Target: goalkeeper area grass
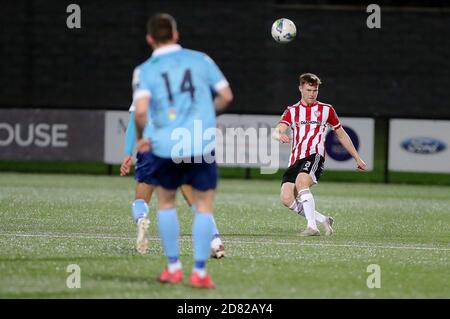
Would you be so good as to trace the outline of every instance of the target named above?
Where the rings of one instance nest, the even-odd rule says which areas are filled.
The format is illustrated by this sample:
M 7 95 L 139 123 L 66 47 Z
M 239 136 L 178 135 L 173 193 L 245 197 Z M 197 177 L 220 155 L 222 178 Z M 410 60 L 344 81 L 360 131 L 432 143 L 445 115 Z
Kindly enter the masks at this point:
M 155 215 L 156 201 L 154 197 L 150 204 L 150 252 L 144 256 L 138 255 L 134 249 L 136 228 L 131 216 L 131 203 L 134 198 L 134 179 L 127 177 L 26 174 L 2 173 L 0 177 L 0 298 L 259 298 L 450 298 L 450 186 L 427 186 L 348 183 L 326 183 L 326 174 L 318 185 L 312 187 L 317 210 L 335 218 L 334 233 L 331 237 L 320 236 L 303 238 L 298 235 L 306 227 L 306 220 L 281 206 L 279 199 L 280 181 L 221 180 L 216 198 L 215 218 L 225 245 L 226 257 L 219 260 L 209 259 L 207 268 L 217 286 L 216 290 L 196 290 L 186 285 L 192 266 L 191 226 L 193 215 L 179 193 L 177 197 L 179 222 L 181 227 L 180 250 L 185 276 L 184 284 L 173 286 L 160 284 L 155 280 L 166 264 L 159 239 Z M 79 266 L 80 288 L 68 288 L 67 281 L 73 280 L 73 263 Z

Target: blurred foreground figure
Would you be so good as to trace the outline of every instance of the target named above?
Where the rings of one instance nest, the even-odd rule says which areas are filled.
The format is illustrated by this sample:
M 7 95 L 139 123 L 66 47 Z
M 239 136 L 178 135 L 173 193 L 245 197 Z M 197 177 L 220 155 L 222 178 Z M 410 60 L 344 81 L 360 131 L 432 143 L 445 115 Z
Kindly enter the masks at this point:
M 206 262 L 210 254 L 210 244 L 214 231 L 213 208 L 215 189 L 217 185 L 217 169 L 214 150 L 215 146 L 214 134 L 216 127 L 216 112 L 222 111 L 233 99 L 232 92 L 227 81 L 213 60 L 201 52 L 185 49 L 177 44 L 179 36 L 174 18 L 167 14 L 157 14 L 148 19 L 146 41 L 154 50 L 152 55 L 147 61 L 135 68 L 133 76 L 133 102 L 136 107 L 135 116 L 137 135 L 137 150 L 142 153 L 149 152 L 153 162 L 146 174 L 155 181 L 158 203 L 158 225 L 163 248 L 169 264 L 159 276 L 159 282 L 175 284 L 182 282 L 183 274 L 178 243 L 180 231 L 175 203 L 176 190 L 183 184 L 191 185 L 193 189 L 193 206 L 195 213 L 192 229 L 194 254 L 194 266 L 188 282 L 191 286 L 199 288 L 215 288 L 214 284 L 206 270 Z M 151 133 L 143 131 L 148 121 L 152 126 Z M 213 99 L 212 90 L 217 94 Z

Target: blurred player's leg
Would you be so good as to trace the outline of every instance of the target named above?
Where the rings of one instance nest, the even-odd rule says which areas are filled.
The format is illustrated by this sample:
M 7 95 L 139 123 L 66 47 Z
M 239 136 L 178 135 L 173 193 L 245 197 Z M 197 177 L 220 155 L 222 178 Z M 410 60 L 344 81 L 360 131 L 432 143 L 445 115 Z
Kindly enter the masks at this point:
M 154 156 L 149 152 L 143 152 L 145 153 L 138 152 L 136 156 L 136 160 L 135 179 L 137 183 L 136 186 L 135 201 L 132 206 L 133 217 L 137 225 L 137 232 L 136 249 L 141 254 L 145 254 L 148 249 L 148 230 L 150 222 L 148 215 L 149 209 L 147 203 L 149 202 L 155 187 L 155 182 L 150 174 L 151 168 L 154 164 Z
M 165 283 L 170 283 L 174 284 L 179 283 L 183 280 L 182 266 L 179 257 L 179 248 L 178 243 L 180 230 L 175 206 L 175 202 L 176 190 L 169 190 L 162 187 L 157 187 L 158 205 L 159 208 L 158 213 L 158 226 L 164 252 L 168 260 L 168 265 L 160 275 L 159 277 L 159 281 Z
M 136 193 L 135 200 L 132 205 L 132 213 L 134 221 L 137 225 L 137 229 L 136 250 L 141 254 L 145 254 L 148 249 L 148 230 L 150 222 L 148 217 L 149 209 L 147 204 L 150 199 L 154 189 L 154 186 L 143 183 L 137 183 L 136 188 Z
M 187 184 L 184 184 L 180 186 L 181 192 L 185 200 L 191 208 L 194 201 L 192 186 Z
M 225 252 L 224 245 L 220 237 L 220 235 L 213 215 L 211 215 L 212 220 L 213 224 L 213 232 L 212 239 L 210 243 L 210 257 L 213 258 L 219 259 L 225 256 Z M 195 204 L 193 205 L 192 206 L 192 211 L 195 217 L 198 212 Z
M 214 227 L 213 236 L 211 242 L 211 248 L 210 257 L 219 259 L 225 256 L 225 252 L 223 243 L 220 237 L 219 231 L 215 221 L 214 216 L 212 216 Z M 197 212 L 196 205 L 192 203 L 194 202 L 193 194 L 193 190 L 192 186 L 184 183 L 181 187 L 181 192 L 188 205 L 191 206 L 194 217 Z
M 224 245 L 220 237 L 220 235 L 213 215 L 212 214 L 213 228 L 213 238 L 211 242 L 211 252 L 210 256 L 213 258 L 219 259 L 225 256 L 225 252 Z
M 224 245 L 220 237 L 219 231 L 218 229 L 213 215 L 211 215 L 212 220 L 213 224 L 213 232 L 212 239 L 210 243 L 210 257 L 213 258 L 219 259 L 225 256 L 225 252 Z M 193 213 L 195 217 L 198 212 L 195 204 L 193 204 L 191 208 Z
M 206 262 L 210 254 L 210 245 L 214 230 L 214 222 L 212 217 L 214 196 L 214 190 L 211 189 L 206 191 L 200 191 L 194 190 L 194 196 L 197 209 L 194 220 L 192 229 L 194 249 L 194 267 L 190 279 L 190 285 L 197 288 L 216 288 L 206 270 Z

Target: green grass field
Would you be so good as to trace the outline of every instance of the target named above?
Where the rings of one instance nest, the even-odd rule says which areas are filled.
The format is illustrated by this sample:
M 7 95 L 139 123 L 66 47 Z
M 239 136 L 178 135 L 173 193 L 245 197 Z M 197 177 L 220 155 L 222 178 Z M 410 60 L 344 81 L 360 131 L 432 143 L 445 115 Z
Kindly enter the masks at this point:
M 0 178 L 0 298 L 299 298 L 450 298 L 450 187 L 348 183 L 326 183 L 325 178 L 314 189 L 317 210 L 335 217 L 335 234 L 330 237 L 301 238 L 298 233 L 306 226 L 305 220 L 281 206 L 278 199 L 279 181 L 222 180 L 218 190 L 215 217 L 225 243 L 227 258 L 208 261 L 208 269 L 218 287 L 213 291 L 195 290 L 186 285 L 168 286 L 159 284 L 155 279 L 165 265 L 155 223 L 155 202 L 151 202 L 151 249 L 147 256 L 139 256 L 134 251 L 135 229 L 129 208 L 134 194 L 134 182 L 132 178 L 100 176 L 52 175 L 1 173 Z M 182 251 L 181 259 L 187 276 L 192 266 L 191 226 L 192 216 L 190 210 L 179 195 L 178 203 L 182 237 L 180 244 Z M 68 289 L 65 283 L 69 273 L 65 271 L 69 264 L 78 264 L 81 269 L 81 289 Z M 378 264 L 381 268 L 381 288 L 369 289 L 366 284 L 369 264 Z

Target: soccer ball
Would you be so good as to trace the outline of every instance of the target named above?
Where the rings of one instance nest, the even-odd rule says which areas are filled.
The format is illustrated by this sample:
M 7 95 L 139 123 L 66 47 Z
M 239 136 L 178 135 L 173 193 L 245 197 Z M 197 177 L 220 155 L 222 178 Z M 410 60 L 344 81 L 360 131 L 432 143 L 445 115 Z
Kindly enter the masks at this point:
M 284 18 L 280 18 L 275 21 L 272 26 L 271 30 L 271 34 L 275 41 L 279 43 L 287 43 L 291 41 L 295 38 L 297 32 L 295 24 L 291 20 Z

